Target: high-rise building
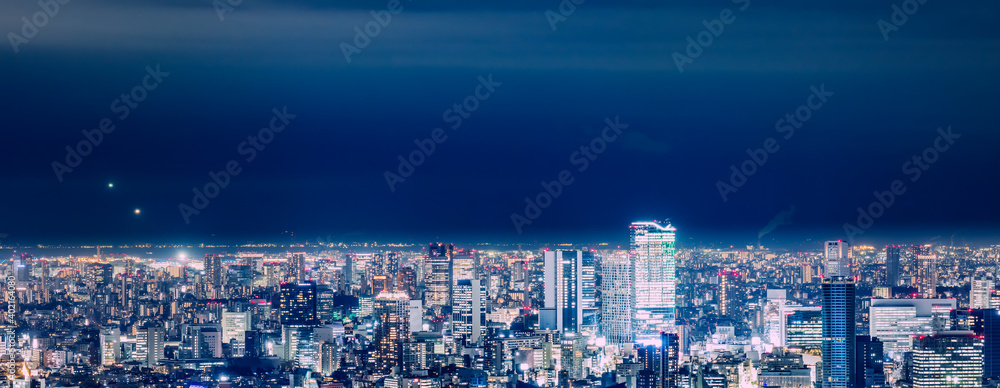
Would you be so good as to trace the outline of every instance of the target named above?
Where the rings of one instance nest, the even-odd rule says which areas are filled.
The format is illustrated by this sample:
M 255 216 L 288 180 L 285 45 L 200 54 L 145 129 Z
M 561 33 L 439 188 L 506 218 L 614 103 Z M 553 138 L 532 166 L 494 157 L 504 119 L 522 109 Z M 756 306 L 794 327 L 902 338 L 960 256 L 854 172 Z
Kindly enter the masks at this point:
M 298 367 L 311 369 L 316 366 L 318 357 L 318 347 L 316 341 L 315 325 L 282 325 L 283 357 L 284 361 L 290 361 Z
M 207 287 L 212 293 L 211 297 L 221 297 L 222 275 L 221 256 L 214 254 L 206 254 L 204 258 L 204 262 L 205 282 Z
M 742 288 L 742 277 L 738 271 L 723 270 L 719 274 L 719 285 L 718 298 L 719 314 L 740 322 L 742 321 L 742 311 L 745 305 L 746 290 Z
M 317 290 L 315 282 L 307 282 L 303 283 L 285 283 L 280 285 L 280 321 L 282 325 L 314 325 L 318 323 L 317 314 Z
M 659 373 L 661 381 L 660 388 L 678 388 L 678 375 L 680 363 L 679 356 L 679 338 L 677 334 L 673 333 L 661 333 L 660 355 L 660 366 Z
M 825 267 L 824 276 L 828 278 L 831 277 L 839 277 L 847 279 L 852 278 L 851 268 L 853 257 L 849 242 L 839 241 L 827 241 L 825 244 Z
M 417 281 L 416 270 L 410 266 L 402 267 L 398 274 L 397 285 L 396 290 L 407 294 L 412 299 L 421 299 L 417 289 Z
M 427 254 L 424 265 L 424 286 L 426 290 L 424 304 L 427 307 L 434 307 L 447 306 L 451 303 L 449 299 L 452 283 L 451 278 L 454 253 L 454 248 L 452 244 L 433 243 L 429 245 Z
M 869 335 L 880 339 L 883 344 L 885 354 L 897 360 L 901 358 L 903 353 L 911 350 L 913 336 L 928 335 L 935 331 L 935 321 L 947 321 L 951 310 L 957 307 L 955 299 L 872 299 L 869 308 Z M 943 328 L 938 324 L 938 328 Z
M 454 289 L 452 312 L 452 330 L 456 343 L 471 347 L 477 347 L 486 328 L 486 304 L 487 300 L 486 289 L 478 279 L 459 280 Z
M 850 248 L 848 243 L 841 241 L 826 242 L 826 274 L 822 286 L 822 312 L 823 326 L 822 359 L 822 388 L 854 388 L 856 364 L 855 344 L 856 340 L 855 329 L 855 285 L 851 276 Z
M 633 253 L 636 303 L 637 340 L 658 341 L 659 332 L 675 333 L 676 303 L 676 287 L 675 228 L 669 224 L 663 225 L 655 222 L 635 222 L 630 225 L 631 243 L 630 247 Z
M 898 286 L 900 282 L 900 247 L 896 245 L 888 245 L 885 247 L 886 251 L 885 267 L 886 265 L 886 286 L 891 287 Z
M 813 273 L 813 267 L 807 263 L 803 263 L 801 270 L 802 279 L 802 283 L 807 284 L 812 283 Z
M 286 281 L 297 283 L 307 280 L 305 272 L 305 253 L 292 253 L 288 259 L 288 268 L 286 273 L 287 275 Z
M 222 334 L 217 327 L 201 327 L 198 333 L 198 343 L 201 348 L 199 354 L 201 358 L 222 358 Z
M 156 366 L 164 356 L 164 328 L 157 324 L 149 323 L 138 329 L 136 340 L 136 349 L 134 358 L 145 366 L 150 368 Z
M 975 309 L 968 313 L 970 320 L 968 329 L 971 330 L 983 340 L 983 358 L 984 364 L 983 369 L 984 373 L 983 378 L 991 380 L 1000 380 L 1000 311 L 993 309 Z
M 910 375 L 913 388 L 933 388 L 948 387 L 977 388 L 982 387 L 983 369 L 983 345 L 981 339 L 968 331 L 945 331 L 937 334 L 917 337 L 914 342 Z
M 918 267 L 918 288 L 922 298 L 936 298 L 937 274 L 937 256 L 932 254 L 917 255 Z
M 995 286 L 993 279 L 982 277 L 977 277 L 972 279 L 970 286 L 970 309 L 987 309 L 991 308 L 991 293 Z
M 381 365 L 387 367 L 398 365 L 402 359 L 402 343 L 408 341 L 410 337 L 410 330 L 409 325 L 410 299 L 406 294 L 394 292 L 383 292 L 376 296 L 373 311 L 375 322 L 375 331 L 373 340 L 376 345 L 375 357 Z
M 101 355 L 101 365 L 108 366 L 118 363 L 121 359 L 121 341 L 120 343 L 121 333 L 117 327 L 102 327 L 100 335 Z
M 557 251 L 544 251 L 544 262 L 545 308 L 541 309 L 539 314 L 540 328 L 558 330 L 565 333 L 581 333 L 584 315 L 583 268 L 583 252 L 579 250 L 561 250 Z
M 245 343 L 245 331 L 250 329 L 251 315 L 249 311 L 243 312 L 232 312 L 224 311 L 222 315 L 222 342 L 227 344 L 234 339 L 240 343 Z
M 885 380 L 883 347 L 878 338 L 866 336 L 857 336 L 856 345 L 856 367 L 854 388 L 880 388 L 885 386 Z
M 781 335 L 783 339 L 782 345 L 789 348 L 808 349 L 821 349 L 823 342 L 823 314 L 820 308 L 810 307 L 800 308 L 795 309 L 791 308 L 783 310 L 785 323 Z
M 605 255 L 601 263 L 601 331 L 608 344 L 620 345 L 632 343 L 634 339 L 635 293 L 634 284 L 634 265 L 633 260 L 627 252 L 616 252 Z

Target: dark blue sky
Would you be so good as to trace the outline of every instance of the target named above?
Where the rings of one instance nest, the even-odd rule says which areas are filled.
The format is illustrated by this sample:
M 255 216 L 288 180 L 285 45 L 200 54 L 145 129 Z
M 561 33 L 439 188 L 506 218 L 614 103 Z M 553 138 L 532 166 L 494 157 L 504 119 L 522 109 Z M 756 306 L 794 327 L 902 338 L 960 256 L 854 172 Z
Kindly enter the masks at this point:
M 244 1 L 220 20 L 210 1 L 72 1 L 66 4 L 16 54 L 10 44 L 0 47 L 3 94 L 0 151 L 0 231 L 16 242 L 204 241 L 283 238 L 282 231 L 293 231 L 298 239 L 348 235 L 348 239 L 555 241 L 625 240 L 630 220 L 671 218 L 685 242 L 751 243 L 774 216 L 795 206 L 789 221 L 764 238 L 765 243 L 793 245 L 803 241 L 846 238 L 842 224 L 856 221 L 858 206 L 867 206 L 896 179 L 905 180 L 907 189 L 858 241 L 931 241 L 935 238 L 981 241 L 998 227 L 997 119 L 1000 34 L 994 23 L 1000 4 L 986 0 L 957 4 L 929 0 L 885 40 L 876 22 L 890 19 L 894 2 L 752 2 L 743 12 L 731 1 L 698 2 L 586 1 L 553 32 L 545 16 L 559 1 L 403 1 L 403 10 L 348 64 L 338 46 L 371 20 L 370 11 L 385 9 L 386 2 Z M 437 127 L 447 128 L 442 113 L 475 91 L 478 77 L 490 75 L 502 85 L 446 139 L 393 193 L 382 175 Z M 230 160 L 238 160 L 243 171 L 187 225 L 177 208 Z M 724 203 L 715 184 L 768 138 L 777 138 L 780 148 Z M 524 212 L 524 200 L 568 168 L 576 180 L 518 235 L 510 214 Z M 51 166 L 106 116 L 117 126 L 77 168 L 59 183 Z M 671 57 L 724 9 L 734 9 L 736 19 L 680 73 Z M 630 127 L 581 173 L 570 162 L 571 153 L 601 134 L 605 117 L 618 117 Z M 147 66 L 159 66 L 170 75 L 123 121 L 109 107 L 119 95 L 142 83 Z M 963 136 L 913 183 L 902 170 L 903 163 L 933 144 L 940 126 Z M 298 116 L 248 163 L 237 151 L 239 144 L 268 123 L 276 106 Z M 834 93 L 788 141 L 775 131 L 775 122 L 805 103 L 813 85 Z M 35 1 L 13 0 L 0 5 L 0 33 L 21 32 L 22 20 L 41 10 Z

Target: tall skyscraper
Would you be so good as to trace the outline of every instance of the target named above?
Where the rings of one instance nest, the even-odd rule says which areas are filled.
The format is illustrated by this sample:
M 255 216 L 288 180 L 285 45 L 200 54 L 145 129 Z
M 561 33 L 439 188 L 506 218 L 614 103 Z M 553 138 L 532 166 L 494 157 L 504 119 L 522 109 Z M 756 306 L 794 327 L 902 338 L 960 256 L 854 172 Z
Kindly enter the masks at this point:
M 139 329 L 136 338 L 136 349 L 134 358 L 145 366 L 150 368 L 155 367 L 164 356 L 164 328 L 157 324 L 148 323 Z
M 204 258 L 204 262 L 205 282 L 207 287 L 212 293 L 211 297 L 221 297 L 222 275 L 221 256 L 214 254 L 206 254 Z
M 975 309 L 968 313 L 971 318 L 969 329 L 983 340 L 983 378 L 991 380 L 1000 380 L 1000 312 L 996 309 Z
M 839 241 L 827 241 L 825 244 L 825 277 L 852 278 L 851 268 L 853 257 L 849 242 Z
M 858 336 L 856 343 L 856 368 L 855 375 L 856 379 L 854 385 L 855 388 L 880 388 L 885 386 L 884 358 L 882 342 L 877 338 L 866 336 Z
M 424 265 L 424 285 L 426 290 L 424 304 L 427 307 L 436 307 L 447 306 L 451 303 L 449 299 L 452 283 L 451 278 L 454 253 L 454 248 L 452 244 L 433 243 L 429 245 L 427 254 Z
M 669 224 L 663 225 L 655 222 L 635 222 L 630 225 L 632 257 L 635 261 L 634 268 L 637 333 L 637 340 L 652 341 L 657 342 L 660 332 L 675 333 L 676 303 L 676 273 L 675 240 L 676 229 Z
M 305 267 L 305 257 L 304 253 L 292 253 L 288 259 L 288 265 L 286 281 L 298 283 L 306 280 Z
M 410 337 L 409 320 L 410 299 L 405 293 L 383 292 L 376 296 L 374 303 L 375 332 L 373 340 L 376 345 L 376 352 L 375 357 L 381 365 L 387 368 L 397 365 L 402 361 L 402 343 L 408 341 Z
M 224 311 L 222 315 L 222 342 L 227 344 L 234 339 L 240 343 L 245 343 L 245 331 L 250 329 L 251 316 L 250 312 L 232 312 Z
M 318 323 L 317 314 L 317 291 L 315 282 L 296 283 L 288 283 L 281 284 L 280 291 L 280 304 L 279 308 L 280 316 L 280 321 L 282 325 L 314 325 Z
M 660 360 L 660 367 L 659 372 L 661 383 L 660 388 L 678 388 L 679 356 L 679 338 L 677 334 L 671 333 L 661 333 Z
M 720 315 L 727 316 L 736 321 L 742 322 L 742 311 L 745 305 L 746 290 L 742 286 L 742 277 L 738 271 L 724 270 L 719 273 L 718 307 Z
M 486 304 L 487 300 L 486 289 L 478 279 L 459 280 L 455 286 L 454 291 L 452 311 L 452 329 L 456 343 L 471 347 L 476 347 L 485 331 L 486 327 Z
M 855 341 L 855 285 L 851 277 L 850 254 L 849 244 L 842 241 L 826 241 L 826 274 L 822 286 L 822 308 L 823 328 L 822 357 L 822 388 L 854 388 L 856 366 Z
M 421 299 L 417 289 L 417 280 L 416 271 L 411 265 L 400 269 L 398 276 L 396 290 L 407 294 L 412 299 Z
M 922 298 L 935 298 L 937 294 L 936 292 L 937 280 L 937 256 L 932 254 L 917 255 L 918 267 L 918 288 Z
M 916 337 L 914 344 L 910 377 L 912 378 L 913 388 L 930 388 L 951 387 L 974 388 L 982 387 L 983 369 L 983 347 L 982 340 L 968 331 L 949 331 L 933 335 Z
M 900 285 L 900 247 L 896 245 L 888 245 L 885 247 L 886 251 L 885 267 L 886 265 L 886 286 L 892 287 Z
M 578 250 L 568 251 L 544 251 L 544 271 L 545 307 L 540 312 L 540 324 L 543 329 L 552 329 L 567 333 L 580 333 L 583 322 L 583 252 Z
M 991 295 L 995 285 L 993 279 L 982 277 L 977 277 L 972 279 L 970 286 L 970 309 L 987 309 L 991 308 Z
M 632 343 L 634 339 L 635 294 L 634 281 L 634 263 L 628 252 L 616 252 L 605 255 L 601 263 L 601 331 L 608 344 L 622 345 Z

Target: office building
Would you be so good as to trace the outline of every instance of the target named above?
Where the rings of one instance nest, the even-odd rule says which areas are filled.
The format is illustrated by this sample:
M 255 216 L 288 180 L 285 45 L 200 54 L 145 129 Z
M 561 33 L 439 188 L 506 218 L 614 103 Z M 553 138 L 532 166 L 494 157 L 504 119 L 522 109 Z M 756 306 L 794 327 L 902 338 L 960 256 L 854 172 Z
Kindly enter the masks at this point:
M 896 245 L 888 245 L 885 247 L 886 253 L 885 265 L 886 269 L 886 279 L 885 286 L 892 287 L 899 286 L 901 277 L 900 270 L 901 270 L 900 261 L 900 251 L 901 247 Z
M 136 349 L 134 358 L 146 367 L 155 367 L 164 356 L 164 328 L 160 325 L 149 323 L 138 329 L 136 340 Z
M 452 280 L 451 280 L 454 251 L 453 244 L 433 243 L 429 245 L 427 254 L 424 265 L 424 288 L 425 286 L 424 305 L 427 307 L 435 307 L 448 306 L 450 303 L 449 297 L 451 293 Z
M 600 289 L 601 293 L 601 331 L 608 344 L 618 345 L 629 344 L 634 341 L 634 331 L 635 297 L 633 260 L 628 253 L 619 251 L 604 256 L 601 264 L 602 276 Z
M 280 285 L 280 321 L 282 325 L 314 325 L 318 323 L 317 314 L 317 288 L 315 282 L 307 282 L 303 283 L 285 283 Z
M 932 335 L 915 337 L 914 343 L 910 376 L 914 388 L 935 388 L 948 387 L 977 388 L 982 387 L 983 365 L 982 340 L 969 331 L 947 331 Z
M 955 299 L 873 299 L 869 308 L 869 335 L 880 339 L 883 344 L 885 355 L 899 360 L 903 354 L 911 349 L 913 336 L 928 335 L 935 331 L 935 325 L 938 329 L 947 328 L 942 322 L 948 322 L 951 310 L 957 307 Z
M 738 322 L 742 322 L 742 312 L 745 307 L 746 292 L 743 286 L 742 278 L 739 272 L 731 270 L 724 270 L 719 273 L 719 283 L 718 298 L 719 314 L 730 318 Z
M 286 281 L 287 282 L 297 283 L 307 281 L 305 265 L 305 253 L 292 253 L 288 258 L 287 264 Z
M 855 388 L 880 388 L 885 386 L 885 379 L 883 347 L 878 338 L 867 336 L 857 336 L 856 345 L 856 355 Z
M 121 359 L 121 331 L 116 327 L 102 327 L 100 335 L 101 355 L 101 365 L 106 366 L 110 366 L 118 363 Z
M 937 294 L 936 290 L 937 282 L 937 256 L 932 254 L 917 255 L 918 267 L 918 279 L 917 284 L 921 298 L 936 298 Z
M 250 324 L 251 320 L 250 316 L 250 312 L 232 312 L 224 311 L 222 315 L 222 342 L 229 343 L 234 340 L 240 343 L 244 343 L 245 339 L 244 335 L 245 331 L 250 329 Z
M 976 277 L 971 280 L 970 285 L 970 304 L 969 308 L 974 309 L 987 309 L 991 308 L 991 295 L 995 285 L 993 279 L 982 277 Z
M 855 340 L 855 285 L 851 276 L 850 248 L 848 243 L 841 241 L 826 242 L 826 274 L 822 286 L 822 315 L 823 323 L 822 364 L 822 388 L 854 388 L 855 380 Z
M 798 349 L 821 349 L 823 342 L 823 314 L 820 307 L 800 307 L 798 308 L 788 308 L 784 310 L 783 318 L 785 322 L 781 337 L 784 340 L 777 345 Z
M 557 330 L 566 333 L 581 333 L 584 319 L 584 284 L 583 280 L 584 266 L 583 252 L 579 250 L 545 251 L 544 260 L 545 308 L 540 310 L 540 324 L 542 329 Z M 593 287 L 592 281 L 588 287 Z
M 479 343 L 486 328 L 486 309 L 487 297 L 485 288 L 478 279 L 465 279 L 458 281 L 454 289 L 452 312 L 452 330 L 456 343 L 473 348 Z
M 630 225 L 630 247 L 634 261 L 636 327 L 637 341 L 657 341 L 660 332 L 675 333 L 676 305 L 676 268 L 675 247 L 676 229 L 669 224 L 665 225 L 655 222 L 635 222 Z
M 393 292 L 383 292 L 375 297 L 373 312 L 375 320 L 373 341 L 376 345 L 375 357 L 380 365 L 387 367 L 398 365 L 401 361 L 402 353 L 402 344 L 410 339 L 410 299 L 406 294 Z
M 214 254 L 206 254 L 203 262 L 204 266 L 206 289 L 210 297 L 222 297 L 221 293 L 222 285 L 222 273 L 221 256 Z

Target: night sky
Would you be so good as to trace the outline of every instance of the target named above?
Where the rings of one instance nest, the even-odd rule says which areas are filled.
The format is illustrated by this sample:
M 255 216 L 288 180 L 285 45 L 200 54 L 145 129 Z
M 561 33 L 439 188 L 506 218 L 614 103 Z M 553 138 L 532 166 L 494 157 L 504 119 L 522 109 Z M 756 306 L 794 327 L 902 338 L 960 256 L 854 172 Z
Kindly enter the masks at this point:
M 771 222 L 764 244 L 791 246 L 847 237 L 843 226 L 899 179 L 906 188 L 856 241 L 860 243 L 984 242 L 999 228 L 998 181 L 1000 32 L 995 22 L 1000 3 L 926 1 L 899 26 L 890 23 L 897 1 L 838 2 L 760 1 L 585 1 L 552 28 L 546 10 L 559 14 L 559 0 L 403 1 L 386 25 L 346 62 L 342 42 L 354 45 L 355 33 L 390 5 L 385 1 L 244 1 L 220 15 L 211 1 L 69 0 L 16 53 L 9 33 L 22 34 L 24 20 L 43 10 L 36 0 L 7 0 L 0 5 L 2 92 L 0 155 L 0 232 L 10 241 L 25 243 L 277 241 L 317 239 L 427 241 L 625 241 L 631 220 L 670 219 L 684 243 L 752 244 Z M 525 197 L 534 198 L 565 169 L 573 181 L 518 234 L 511 214 L 525 214 Z M 186 223 L 180 208 L 233 160 L 241 172 Z M 403 182 L 387 185 L 386 172 L 398 173 L 398 157 L 418 150 L 415 140 L 429 139 L 438 127 L 446 137 Z M 52 162 L 66 163 L 67 146 L 75 147 L 106 118 L 116 127 L 71 172 L 55 173 Z M 724 201 L 718 186 L 770 138 L 779 148 Z M 679 72 L 675 57 L 727 9 L 731 22 Z M 923 153 L 949 125 L 958 137 L 914 180 L 904 164 Z M 810 102 L 814 87 L 832 93 L 788 139 L 779 120 Z M 579 149 L 605 134 L 606 118 L 628 125 L 580 172 Z M 274 109 L 296 116 L 249 160 L 248 139 L 273 121 Z M 122 117 L 126 103 L 116 100 L 136 89 L 146 96 Z M 465 99 L 485 90 L 479 77 L 494 81 L 488 98 Z M 479 106 L 462 118 L 452 107 L 465 101 Z M 878 20 L 893 26 L 886 41 Z

